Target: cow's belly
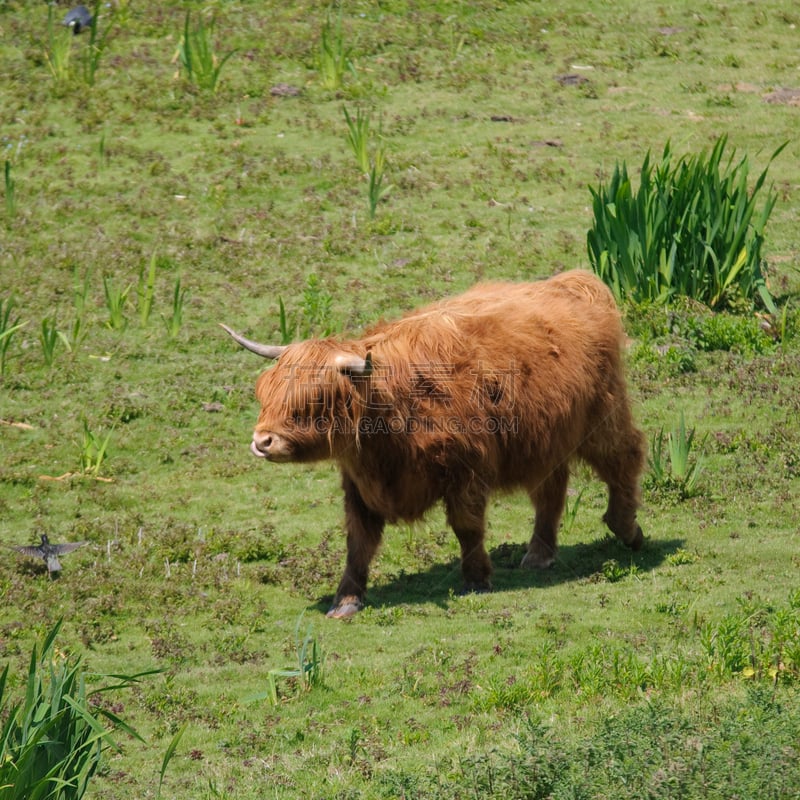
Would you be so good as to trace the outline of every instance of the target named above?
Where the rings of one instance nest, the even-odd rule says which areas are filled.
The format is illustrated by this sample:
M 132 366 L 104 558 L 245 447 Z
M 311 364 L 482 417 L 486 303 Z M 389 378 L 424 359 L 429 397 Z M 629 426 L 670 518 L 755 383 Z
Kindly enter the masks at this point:
M 346 469 L 346 474 L 356 486 L 366 506 L 390 522 L 419 520 L 441 497 L 441 490 L 437 480 L 428 476 L 403 473 L 391 477 L 378 474 L 354 474 Z

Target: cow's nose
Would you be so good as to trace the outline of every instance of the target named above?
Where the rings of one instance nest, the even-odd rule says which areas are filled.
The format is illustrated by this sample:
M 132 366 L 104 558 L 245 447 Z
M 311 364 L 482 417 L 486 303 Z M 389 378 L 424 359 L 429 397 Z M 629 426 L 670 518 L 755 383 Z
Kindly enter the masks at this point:
M 254 432 L 253 439 L 251 445 L 251 450 L 253 454 L 259 457 L 266 457 L 273 442 L 273 437 L 271 433 L 267 432 L 266 433 Z

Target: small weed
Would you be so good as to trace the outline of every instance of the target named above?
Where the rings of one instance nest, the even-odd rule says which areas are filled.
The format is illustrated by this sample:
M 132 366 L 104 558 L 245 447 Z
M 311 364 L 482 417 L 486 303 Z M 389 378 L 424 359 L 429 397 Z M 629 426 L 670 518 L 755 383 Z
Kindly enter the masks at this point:
M 305 322 L 305 327 L 303 338 L 307 338 L 312 335 L 327 336 L 333 332 L 332 317 L 333 296 L 325 291 L 317 274 L 312 272 L 307 279 L 303 295 L 302 315 Z
M 11 314 L 15 304 L 13 298 L 9 297 L 5 302 L 0 299 L 0 377 L 4 376 L 7 360 L 8 349 L 15 333 L 27 323 L 20 323 L 17 315 L 12 321 Z
M 164 777 L 168 766 L 174 755 L 178 745 L 182 737 L 186 730 L 188 723 L 184 723 L 173 736 L 164 755 L 159 775 L 159 780 L 156 795 L 156 800 L 160 800 Z
M 328 9 L 321 31 L 318 55 L 318 69 L 321 83 L 324 89 L 331 91 L 336 91 L 342 87 L 345 73 L 349 71 L 355 75 L 355 69 L 350 59 L 350 49 L 345 46 L 342 31 L 342 18 L 341 8 L 335 23 L 332 19 L 331 9 Z
M 583 488 L 571 503 L 567 498 L 562 519 L 562 527 L 563 533 L 568 535 L 573 529 L 584 492 Z
M 638 568 L 634 563 L 626 568 L 621 566 L 615 559 L 609 559 L 603 563 L 601 571 L 602 576 L 607 582 L 614 583 L 620 581 L 629 576 L 634 576 L 638 574 Z
M 6 223 L 9 228 L 13 220 L 16 216 L 17 211 L 15 187 L 15 181 L 12 175 L 12 166 L 9 160 L 5 160 L 4 169 L 5 200 L 6 216 Z
M 385 151 L 383 147 L 379 147 L 376 151 L 370 167 L 369 174 L 368 202 L 370 219 L 374 219 L 379 202 L 386 197 L 393 187 L 392 185 L 383 185 L 386 164 Z
M 369 134 L 370 118 L 369 113 L 359 107 L 356 111 L 355 119 L 352 118 L 347 108 L 342 106 L 348 129 L 347 139 L 356 159 L 360 172 L 365 175 L 370 173 L 369 142 Z
M 118 289 L 108 277 L 104 277 L 103 281 L 106 306 L 109 314 L 108 327 L 114 330 L 123 330 L 127 325 L 127 320 L 124 314 L 124 310 L 128 296 L 131 287 L 129 286 L 122 290 Z
M 87 328 L 85 316 L 89 292 L 90 274 L 89 270 L 85 270 L 82 280 L 78 279 L 77 267 L 73 271 L 73 303 L 75 311 L 75 317 L 68 337 L 61 337 L 70 352 L 74 352 L 85 338 L 87 334 Z
M 61 28 L 55 20 L 55 15 L 58 9 L 57 5 L 49 4 L 48 8 L 47 41 L 44 47 L 45 60 L 51 75 L 57 87 L 62 87 L 69 81 L 71 74 L 72 32 Z
M 732 351 L 750 355 L 767 352 L 774 347 L 774 342 L 763 330 L 756 316 L 739 316 L 723 313 L 691 317 L 686 321 L 684 333 L 688 339 L 694 343 L 698 350 L 709 351 Z
M 535 700 L 535 694 L 531 686 L 527 681 L 519 680 L 513 675 L 506 678 L 497 678 L 490 681 L 475 700 L 476 710 L 483 711 L 489 711 L 502 710 L 509 711 L 523 708 Z
M 630 356 L 632 363 L 658 377 L 675 377 L 696 371 L 696 358 L 694 348 L 680 343 L 655 346 L 648 342 L 639 342 L 632 348 Z
M 102 170 L 105 165 L 108 155 L 105 144 L 105 131 L 103 131 L 100 137 L 97 148 L 98 162 L 97 161 L 99 170 Z
M 138 309 L 141 327 L 147 327 L 151 315 L 154 297 L 156 272 L 157 264 L 155 250 L 149 262 L 149 268 L 146 272 L 144 265 L 140 268 L 137 287 Z
M 55 355 L 55 349 L 59 340 L 64 341 L 69 346 L 65 336 L 57 330 L 56 321 L 51 318 L 47 317 L 42 320 L 40 334 L 39 338 L 45 363 L 48 367 L 52 366 Z
M 178 57 L 181 66 L 189 81 L 200 89 L 215 92 L 218 84 L 221 71 L 227 62 L 234 54 L 235 50 L 230 51 L 220 58 L 215 54 L 213 42 L 214 26 L 213 20 L 209 25 L 205 25 L 200 14 L 196 26 L 192 28 L 190 19 L 191 13 L 187 11 L 184 24 L 184 30 L 178 50 Z
M 687 430 L 683 413 L 681 414 L 677 427 L 665 435 L 663 427 L 652 437 L 649 459 L 650 473 L 648 477 L 654 488 L 677 490 L 681 500 L 695 496 L 699 489 L 699 479 L 703 469 L 702 457 L 693 458 L 692 451 L 696 429 Z
M 692 464 L 690 457 L 696 429 L 692 429 L 687 432 L 684 416 L 682 412 L 678 425 L 669 436 L 669 452 L 672 476 L 683 485 L 688 496 L 692 495 L 702 468 L 701 462 L 697 460 Z
M 461 53 L 466 41 L 466 36 L 460 33 L 457 24 L 457 18 L 454 14 L 445 19 L 445 23 L 447 31 L 446 37 L 448 54 L 450 61 L 455 61 Z
M 364 750 L 361 731 L 356 727 L 351 729 L 348 739 L 348 763 L 350 767 L 355 766 L 360 752 Z
M 298 682 L 304 691 L 309 691 L 316 687 L 322 686 L 324 682 L 324 655 L 313 633 L 312 625 L 308 626 L 302 640 L 300 636 L 300 630 L 303 619 L 303 613 L 298 618 L 295 628 L 295 642 L 296 662 L 297 666 L 284 669 L 273 669 L 268 672 L 267 681 L 268 686 L 267 693 L 254 699 L 269 699 L 273 705 L 279 705 L 278 679 L 292 679 Z
M 165 319 L 168 334 L 170 339 L 175 339 L 180 332 L 183 322 L 183 312 L 186 298 L 188 294 L 188 289 L 181 287 L 181 278 L 177 277 L 173 292 L 172 311 L 170 317 Z
M 293 338 L 293 333 L 287 319 L 286 311 L 283 299 L 279 297 L 279 327 L 282 345 L 289 344 Z
M 111 12 L 110 18 L 104 27 L 102 34 L 98 35 L 98 22 L 101 6 L 100 0 L 96 0 L 92 12 L 92 18 L 89 30 L 89 35 L 84 55 L 83 68 L 84 83 L 88 86 L 94 86 L 97 72 L 103 54 L 105 50 L 108 36 L 112 29 L 113 18 L 115 12 Z M 111 4 L 106 4 L 106 8 L 111 8 Z
M 83 425 L 83 433 L 80 450 L 80 458 L 81 468 L 84 473 L 95 477 L 99 477 L 100 471 L 106 456 L 107 448 L 113 429 L 106 434 L 104 438 L 92 432 L 88 426 L 88 422 L 84 418 Z
M 666 560 L 668 564 L 675 566 L 685 565 L 697 562 L 697 556 L 688 552 L 682 548 L 678 548 L 675 552 L 669 555 Z
M 317 273 L 310 273 L 306 280 L 306 285 L 304 289 L 302 306 L 299 314 L 288 315 L 283 299 L 279 297 L 279 328 L 281 344 L 289 344 L 297 338 L 306 339 L 314 335 L 327 336 L 333 332 L 332 310 L 333 298 L 331 294 L 324 290 Z

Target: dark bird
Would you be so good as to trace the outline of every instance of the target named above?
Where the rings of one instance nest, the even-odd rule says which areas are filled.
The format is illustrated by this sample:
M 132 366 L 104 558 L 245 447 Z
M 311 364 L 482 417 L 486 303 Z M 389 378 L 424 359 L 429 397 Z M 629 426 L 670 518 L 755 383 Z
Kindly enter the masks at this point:
M 83 29 L 91 26 L 92 20 L 92 16 L 88 9 L 83 5 L 79 5 L 68 12 L 65 17 L 62 24 L 71 28 L 74 35 L 78 35 Z
M 54 544 L 50 543 L 47 534 L 41 534 L 41 544 L 36 546 L 11 546 L 18 552 L 34 558 L 41 558 L 45 561 L 49 574 L 61 571 L 62 567 L 60 562 L 58 556 L 68 553 L 86 544 L 88 542 L 79 542 L 59 544 Z

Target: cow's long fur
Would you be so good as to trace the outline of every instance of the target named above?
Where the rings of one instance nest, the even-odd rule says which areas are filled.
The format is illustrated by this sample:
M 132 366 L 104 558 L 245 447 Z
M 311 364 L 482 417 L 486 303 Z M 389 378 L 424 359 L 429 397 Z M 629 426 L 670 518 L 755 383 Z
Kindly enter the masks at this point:
M 577 457 L 589 463 L 609 488 L 609 506 L 604 519 L 620 540 L 637 549 L 643 538 L 636 521 L 639 478 L 644 458 L 643 436 L 632 421 L 622 365 L 624 338 L 619 312 L 608 289 L 592 274 L 576 270 L 536 283 L 489 283 L 374 328 L 359 340 L 310 340 L 289 346 L 275 366 L 259 376 L 256 392 L 262 407 L 253 441 L 275 433 L 289 443 L 291 460 L 336 459 L 343 475 L 348 546 L 347 564 L 331 614 L 345 617 L 362 605 L 369 563 L 377 550 L 385 521 L 417 520 L 436 502 L 443 499 L 449 522 L 461 542 L 463 572 L 467 589 L 489 589 L 491 565 L 483 543 L 487 500 L 492 490 L 526 489 L 536 509 L 536 522 L 523 566 L 548 566 L 555 558 L 557 529 L 565 502 L 569 465 Z M 372 374 L 358 375 L 336 367 L 335 358 L 343 354 L 364 357 L 371 352 Z

